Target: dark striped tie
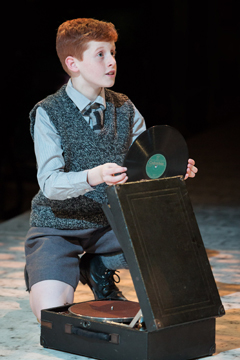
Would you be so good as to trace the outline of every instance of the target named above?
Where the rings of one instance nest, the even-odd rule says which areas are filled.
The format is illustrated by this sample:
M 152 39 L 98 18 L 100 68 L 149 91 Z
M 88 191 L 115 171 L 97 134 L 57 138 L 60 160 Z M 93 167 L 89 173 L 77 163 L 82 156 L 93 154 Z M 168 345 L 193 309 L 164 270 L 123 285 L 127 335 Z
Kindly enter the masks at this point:
M 100 132 L 103 126 L 103 110 L 102 105 L 100 105 L 95 103 L 87 106 L 84 110 L 83 115 L 89 117 L 89 124 L 92 129 L 96 132 Z

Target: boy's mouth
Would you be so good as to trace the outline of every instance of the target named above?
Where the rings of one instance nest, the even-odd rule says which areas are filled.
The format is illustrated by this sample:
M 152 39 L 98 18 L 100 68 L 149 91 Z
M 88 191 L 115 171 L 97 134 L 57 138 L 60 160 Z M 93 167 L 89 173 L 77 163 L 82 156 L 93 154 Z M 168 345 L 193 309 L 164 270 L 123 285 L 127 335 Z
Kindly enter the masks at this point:
M 106 75 L 113 76 L 115 75 L 115 70 L 111 70 L 113 71 L 109 71 L 107 74 L 106 72 Z

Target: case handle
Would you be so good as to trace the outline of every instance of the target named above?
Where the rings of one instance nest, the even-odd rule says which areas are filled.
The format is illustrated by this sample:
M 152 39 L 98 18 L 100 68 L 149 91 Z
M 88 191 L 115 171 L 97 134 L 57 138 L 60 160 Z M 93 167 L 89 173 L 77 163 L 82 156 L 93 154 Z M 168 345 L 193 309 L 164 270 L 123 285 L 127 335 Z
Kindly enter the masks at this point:
M 81 328 L 74 326 L 70 324 L 66 324 L 65 327 L 65 332 L 69 334 L 74 334 L 79 336 L 86 337 L 92 339 L 97 339 L 102 341 L 111 342 L 109 343 L 119 344 L 119 335 L 117 334 L 110 334 L 85 330 Z

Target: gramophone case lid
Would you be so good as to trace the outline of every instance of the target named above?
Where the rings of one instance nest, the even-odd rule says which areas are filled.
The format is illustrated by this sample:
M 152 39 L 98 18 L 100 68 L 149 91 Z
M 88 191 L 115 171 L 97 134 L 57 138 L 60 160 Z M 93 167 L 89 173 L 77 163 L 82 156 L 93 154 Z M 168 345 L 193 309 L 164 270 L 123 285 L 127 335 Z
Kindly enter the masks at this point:
M 148 180 L 123 184 L 109 187 L 106 190 L 110 206 L 105 205 L 103 208 L 125 254 L 148 332 L 169 326 L 223 315 L 224 312 L 215 282 L 186 188 L 185 183 L 181 177 Z

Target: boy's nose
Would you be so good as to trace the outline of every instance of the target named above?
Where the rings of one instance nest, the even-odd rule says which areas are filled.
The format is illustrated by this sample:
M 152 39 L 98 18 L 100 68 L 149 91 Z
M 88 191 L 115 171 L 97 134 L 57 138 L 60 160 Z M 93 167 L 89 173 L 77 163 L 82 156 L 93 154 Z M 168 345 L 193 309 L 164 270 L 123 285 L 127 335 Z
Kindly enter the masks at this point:
M 112 66 L 116 64 L 116 60 L 114 56 L 112 54 L 109 59 L 108 66 Z

